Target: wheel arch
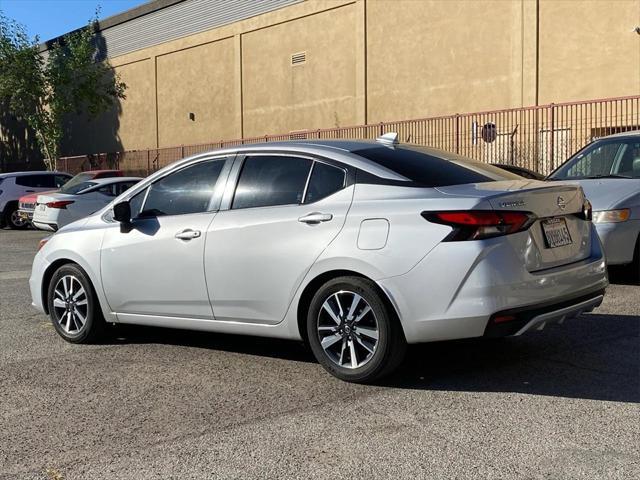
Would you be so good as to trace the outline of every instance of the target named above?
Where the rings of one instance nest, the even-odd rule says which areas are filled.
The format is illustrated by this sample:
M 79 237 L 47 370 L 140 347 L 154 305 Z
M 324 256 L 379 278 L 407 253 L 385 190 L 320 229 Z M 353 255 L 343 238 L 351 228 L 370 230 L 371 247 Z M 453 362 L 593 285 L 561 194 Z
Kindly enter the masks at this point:
M 45 271 L 43 275 L 43 279 L 41 285 L 41 295 L 42 305 L 46 314 L 49 314 L 48 297 L 48 292 L 50 283 L 54 273 L 62 266 L 68 264 L 73 264 L 78 265 L 78 267 L 82 268 L 78 263 L 70 259 L 66 258 L 62 258 L 56 260 L 49 265 Z
M 399 322 L 401 328 L 404 332 L 400 318 L 399 312 L 387 293 L 371 278 L 357 271 L 345 269 L 334 269 L 319 274 L 306 284 L 300 296 L 297 306 L 297 325 L 300 336 L 306 344 L 308 339 L 306 324 L 306 316 L 313 297 L 320 287 L 327 282 L 335 278 L 349 276 L 362 278 L 371 281 L 377 290 L 381 298 L 385 303 L 390 312 L 394 314 L 395 320 Z

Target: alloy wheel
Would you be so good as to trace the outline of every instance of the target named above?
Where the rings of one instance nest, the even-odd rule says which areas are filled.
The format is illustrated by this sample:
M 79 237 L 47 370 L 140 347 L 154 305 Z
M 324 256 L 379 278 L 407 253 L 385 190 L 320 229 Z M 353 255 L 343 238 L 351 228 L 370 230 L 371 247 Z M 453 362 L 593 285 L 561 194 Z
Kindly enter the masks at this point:
M 54 315 L 56 320 L 65 333 L 70 334 L 78 334 L 82 329 L 87 321 L 88 311 L 88 300 L 86 292 L 78 278 L 72 275 L 65 275 L 59 279 L 55 287 L 53 305 Z
M 317 318 L 317 332 L 320 344 L 328 358 L 334 363 L 342 368 L 355 369 L 363 366 L 372 358 L 378 345 L 379 335 L 378 321 L 369 303 L 360 295 L 351 291 L 341 290 L 329 296 L 323 303 Z
M 27 225 L 27 221 L 21 217 L 19 215 L 17 210 L 16 210 L 11 213 L 10 219 L 11 223 L 11 224 L 17 228 L 22 228 Z

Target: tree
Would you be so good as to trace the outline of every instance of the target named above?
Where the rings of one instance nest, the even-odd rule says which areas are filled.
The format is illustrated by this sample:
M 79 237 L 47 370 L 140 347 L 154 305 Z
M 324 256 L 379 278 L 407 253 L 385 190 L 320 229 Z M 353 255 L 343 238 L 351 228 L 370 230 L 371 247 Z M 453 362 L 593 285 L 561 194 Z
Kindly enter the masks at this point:
M 45 52 L 40 51 L 38 36 L 31 40 L 22 25 L 5 17 L 0 11 L 0 106 L 19 119 L 24 120 L 34 133 L 48 169 L 54 170 L 64 133 L 64 120 L 71 113 L 84 114 L 91 119 L 111 108 L 119 99 L 124 99 L 126 86 L 106 62 L 101 60 L 95 37 L 98 30 L 97 15 L 86 27 L 68 34 L 58 40 Z

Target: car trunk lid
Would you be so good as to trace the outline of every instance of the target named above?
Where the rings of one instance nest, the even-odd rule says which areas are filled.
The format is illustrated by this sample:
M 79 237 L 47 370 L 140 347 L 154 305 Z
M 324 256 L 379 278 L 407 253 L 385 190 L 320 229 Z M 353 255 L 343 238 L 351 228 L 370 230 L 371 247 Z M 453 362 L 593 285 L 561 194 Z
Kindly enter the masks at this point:
M 533 213 L 537 218 L 527 231 L 529 237 L 522 246 L 524 259 L 528 270 L 533 271 L 541 270 L 579 261 L 589 257 L 591 252 L 591 222 L 585 219 L 584 213 L 585 197 L 580 186 L 564 184 L 556 185 L 544 182 L 523 180 L 512 180 L 442 187 L 436 189 L 445 194 L 454 196 L 473 197 L 484 200 L 495 211 L 520 211 Z

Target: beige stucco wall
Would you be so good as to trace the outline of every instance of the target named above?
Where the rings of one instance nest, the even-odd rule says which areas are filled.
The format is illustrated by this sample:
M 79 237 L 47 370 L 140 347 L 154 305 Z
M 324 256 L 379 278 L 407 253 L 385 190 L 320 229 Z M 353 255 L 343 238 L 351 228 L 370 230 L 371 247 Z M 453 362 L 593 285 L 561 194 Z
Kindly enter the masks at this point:
M 240 137 L 240 132 L 235 107 L 236 89 L 240 88 L 234 77 L 234 38 L 226 38 L 213 42 L 157 57 L 158 140 L 160 145 L 174 145 L 204 143 L 213 139 L 223 139 Z M 195 120 L 189 119 L 189 113 L 194 113 Z
M 632 30 L 640 24 L 640 0 L 540 0 L 540 21 L 539 102 L 544 103 L 621 96 L 640 93 L 640 36 Z
M 368 122 L 441 115 L 522 105 L 522 56 L 521 1 L 435 0 L 409 1 L 377 0 L 367 4 L 368 99 Z
M 112 62 L 113 70 L 127 86 L 126 92 L 126 99 L 117 102 L 111 110 L 90 121 L 85 117 L 75 117 L 70 119 L 69 133 L 63 145 L 63 154 L 68 155 L 78 155 L 88 153 L 110 152 L 143 148 L 155 145 L 156 141 L 155 112 L 155 82 L 153 61 L 149 57 L 128 63 Z
M 363 121 L 358 114 L 358 90 L 356 72 L 359 39 L 356 30 L 357 8 L 355 4 L 344 6 L 242 35 L 242 66 L 244 135 L 250 137 L 276 132 L 286 132 L 303 128 L 310 129 L 351 125 Z M 291 54 L 306 52 L 306 62 L 295 66 L 291 65 Z
M 632 31 L 640 22 L 640 0 L 539 0 L 486 0 L 310 0 L 245 20 L 109 60 L 129 87 L 119 115 L 107 114 L 98 122 L 75 129 L 66 154 L 162 147 L 293 131 L 515 107 L 580 99 L 640 94 L 640 36 Z M 291 67 L 291 53 L 307 52 L 307 64 Z M 189 120 L 189 112 L 195 113 L 196 122 Z

